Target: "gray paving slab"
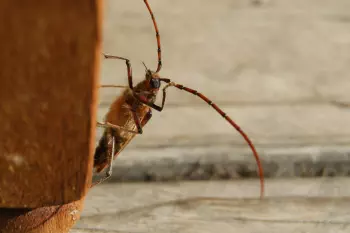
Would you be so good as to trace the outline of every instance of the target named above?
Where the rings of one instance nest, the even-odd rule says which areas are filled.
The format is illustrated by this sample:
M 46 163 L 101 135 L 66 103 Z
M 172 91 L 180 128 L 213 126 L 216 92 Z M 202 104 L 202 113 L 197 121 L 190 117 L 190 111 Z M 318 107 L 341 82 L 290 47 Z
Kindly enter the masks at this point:
M 257 170 L 251 151 L 239 133 L 208 108 L 181 107 L 167 109 L 163 112 L 154 114 L 154 118 L 144 128 L 144 134 L 136 136 L 133 140 L 114 162 L 114 170 L 111 181 L 124 181 L 198 179 L 231 179 L 256 176 Z M 227 107 L 227 111 L 248 135 L 255 145 L 263 163 L 266 176 L 270 177 L 341 176 L 348 176 L 350 172 L 349 154 L 350 150 L 350 111 L 343 110 L 335 106 L 323 105 L 313 106 L 284 106 L 262 107 Z M 107 109 L 100 108 L 98 116 L 101 121 Z M 103 130 L 99 128 L 96 140 L 97 142 Z M 212 118 L 209 119 L 200 116 L 204 115 Z
M 87 232 L 212 232 L 219 228 L 223 232 L 233 232 L 238 230 L 242 232 L 308 232 L 348 232 L 350 224 L 349 200 L 350 192 L 349 179 L 341 178 L 311 178 L 309 179 L 271 179 L 266 182 L 266 196 L 264 200 L 258 200 L 259 186 L 257 182 L 253 180 L 235 182 L 231 181 L 184 182 L 153 184 L 137 183 L 111 184 L 104 184 L 92 189 L 87 197 L 81 219 L 70 233 Z
M 269 0 L 260 6 L 253 3 L 256 1 L 244 0 L 222 0 L 218 1 L 202 0 L 151 0 L 150 4 L 153 9 L 160 31 L 164 65 L 161 74 L 205 93 L 220 103 L 243 104 L 277 104 L 323 102 L 324 98 L 338 100 L 349 101 L 349 84 L 350 33 L 348 29 L 350 20 L 349 0 L 299 0 L 295 1 L 281 0 Z M 140 81 L 144 76 L 143 60 L 152 70 L 156 65 L 156 44 L 153 26 L 143 1 L 105 0 L 103 51 L 117 55 L 128 57 L 132 63 L 135 79 Z M 102 66 L 102 83 L 127 84 L 125 62 L 103 60 Z M 199 103 L 192 97 L 179 92 L 172 95 L 167 102 L 174 105 Z M 115 90 L 105 89 L 101 96 L 102 103 L 115 95 Z

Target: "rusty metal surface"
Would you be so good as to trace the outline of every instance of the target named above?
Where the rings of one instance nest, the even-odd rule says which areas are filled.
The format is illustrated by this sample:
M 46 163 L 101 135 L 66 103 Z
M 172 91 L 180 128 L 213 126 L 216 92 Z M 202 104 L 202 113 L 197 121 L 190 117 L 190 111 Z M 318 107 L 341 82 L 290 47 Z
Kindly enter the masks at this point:
M 35 209 L 0 209 L 0 233 L 46 233 L 51 232 L 60 233 L 64 233 L 68 232 L 75 222 L 79 219 L 82 208 L 83 202 L 83 198 L 81 200 L 60 206 L 53 206 L 43 207 Z
M 35 1 L 35 6 L 32 1 L 17 1 L 6 0 L 0 2 L 0 19 L 3 23 L 0 29 L 0 42 L 2 46 L 0 56 L 0 123 L 0 207 L 34 208 L 41 206 L 62 204 L 80 199 L 86 192 L 86 188 L 91 179 L 93 141 L 95 134 L 96 85 L 99 67 L 101 10 L 101 4 L 100 0 L 78 1 Z

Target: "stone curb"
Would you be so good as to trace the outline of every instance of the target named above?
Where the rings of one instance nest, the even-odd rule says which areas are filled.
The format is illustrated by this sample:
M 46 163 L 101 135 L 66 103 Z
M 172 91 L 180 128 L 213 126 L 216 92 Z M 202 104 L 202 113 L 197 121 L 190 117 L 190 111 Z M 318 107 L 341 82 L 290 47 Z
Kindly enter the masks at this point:
M 204 155 L 199 153 L 195 154 L 191 152 L 191 156 L 183 154 L 179 150 L 177 158 L 170 156 L 162 158 L 147 155 L 153 153 L 149 151 L 143 153 L 143 159 L 137 156 L 137 150 L 129 150 L 128 153 L 136 155 L 126 155 L 122 158 L 118 158 L 114 163 L 112 176 L 105 182 L 168 181 L 191 180 L 222 180 L 235 179 L 258 178 L 257 173 L 257 167 L 255 161 L 252 157 L 250 152 L 244 151 L 237 152 L 238 155 L 229 157 L 223 152 L 212 153 Z M 350 147 L 313 147 L 279 149 L 275 148 L 269 149 L 264 149 L 262 156 L 262 162 L 264 169 L 265 178 L 284 178 L 307 177 L 319 177 L 350 176 Z M 98 179 L 100 174 L 93 178 Z

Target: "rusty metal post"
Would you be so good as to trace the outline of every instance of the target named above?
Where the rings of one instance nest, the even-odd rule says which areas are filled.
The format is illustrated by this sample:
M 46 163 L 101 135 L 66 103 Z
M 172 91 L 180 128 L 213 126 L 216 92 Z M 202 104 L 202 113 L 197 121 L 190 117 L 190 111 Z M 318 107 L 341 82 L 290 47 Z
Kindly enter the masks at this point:
M 85 195 L 91 182 L 95 128 L 95 117 L 100 57 L 102 0 L 85 0 L 69 1 L 21 0 L 23 1 L 3 0 L 0 3 L 0 42 L 1 46 L 0 59 L 0 226 L 0 232 L 66 232 L 79 215 Z

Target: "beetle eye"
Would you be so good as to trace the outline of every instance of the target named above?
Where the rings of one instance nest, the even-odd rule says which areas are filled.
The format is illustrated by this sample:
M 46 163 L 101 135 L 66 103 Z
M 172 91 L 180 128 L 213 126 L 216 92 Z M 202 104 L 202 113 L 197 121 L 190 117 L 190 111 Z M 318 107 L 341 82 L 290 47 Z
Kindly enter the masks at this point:
M 158 79 L 152 78 L 150 81 L 150 86 L 153 88 L 159 88 L 160 86 L 160 80 Z

